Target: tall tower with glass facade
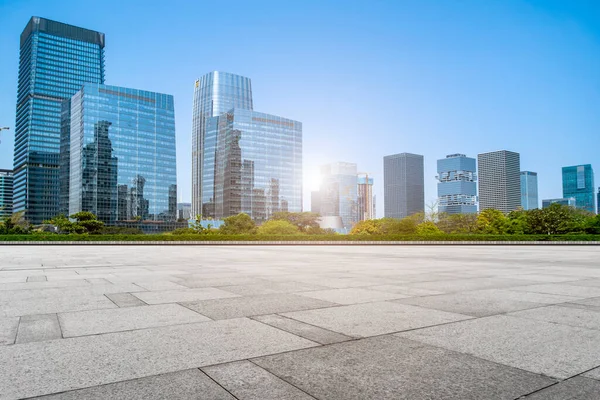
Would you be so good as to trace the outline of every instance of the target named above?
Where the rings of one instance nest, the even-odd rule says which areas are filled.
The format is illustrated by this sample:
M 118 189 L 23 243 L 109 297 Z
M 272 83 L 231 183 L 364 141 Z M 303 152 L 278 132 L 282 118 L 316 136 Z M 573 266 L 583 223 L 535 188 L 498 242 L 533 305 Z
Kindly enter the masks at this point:
M 521 207 L 525 210 L 530 210 L 539 208 L 538 191 L 538 180 L 536 172 L 526 171 L 521 171 L 520 174 L 521 196 Z
M 87 83 L 71 98 L 70 139 L 69 198 L 69 215 L 81 211 L 90 211 L 108 225 L 153 227 L 149 231 L 172 230 L 175 226 L 177 207 L 175 123 L 173 96 L 140 90 L 97 84 Z
M 563 198 L 575 198 L 576 202 L 576 207 L 594 213 L 596 212 L 596 202 L 594 198 L 595 191 L 594 176 L 593 170 L 591 164 L 587 164 L 581 165 L 562 167 Z
M 26 211 L 26 219 L 35 224 L 55 216 L 59 210 L 59 160 L 62 102 L 75 94 L 85 82 L 104 83 L 104 52 L 105 38 L 103 33 L 73 26 L 38 17 L 32 17 L 20 36 L 20 55 L 16 112 L 14 159 L 14 212 Z
M 520 157 L 519 153 L 504 150 L 479 154 L 478 160 L 479 202 L 479 210 L 494 209 L 507 213 L 518 209 L 521 205 L 520 164 Z
M 477 213 L 476 161 L 474 158 L 470 158 L 463 154 L 452 154 L 443 159 L 437 160 L 438 184 L 438 208 L 439 212 L 451 214 L 473 213 Z
M 215 155 L 217 144 L 217 139 L 216 135 L 218 122 L 216 118 L 234 108 L 249 110 L 253 110 L 252 89 L 250 78 L 225 72 L 213 71 L 196 80 L 194 90 L 192 132 L 192 207 L 191 214 L 194 218 L 197 214 L 210 215 L 214 204 Z
M 373 188 L 374 180 L 367 174 L 359 174 L 358 178 L 357 197 L 357 213 L 358 211 L 357 219 L 360 221 L 374 219 L 375 217 L 375 197 L 373 194 Z
M 13 203 L 13 171 L 11 170 L 0 169 L 0 221 L 12 215 Z
M 319 193 L 319 211 L 316 211 L 323 217 L 341 217 L 342 222 L 344 229 L 350 229 L 358 221 L 357 196 L 358 184 L 357 165 L 353 163 L 340 162 L 323 165 L 320 169 L 321 175 L 321 181 Z
M 422 155 L 407 153 L 401 153 L 384 157 L 384 216 L 387 218 L 403 218 L 419 212 L 424 212 L 424 159 Z

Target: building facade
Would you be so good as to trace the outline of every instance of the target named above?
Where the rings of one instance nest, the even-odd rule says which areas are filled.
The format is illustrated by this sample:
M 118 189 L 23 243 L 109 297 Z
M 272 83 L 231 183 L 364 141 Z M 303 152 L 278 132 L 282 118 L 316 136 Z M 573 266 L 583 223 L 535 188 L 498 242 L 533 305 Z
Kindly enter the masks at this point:
M 206 155 L 214 160 L 213 178 L 203 181 L 203 194 L 212 193 L 203 204 L 203 217 L 222 219 L 240 213 L 246 213 L 255 221 L 260 223 L 270 218 L 274 213 L 283 211 L 302 212 L 302 126 L 300 122 L 276 116 L 245 109 L 233 109 L 212 120 L 207 126 L 206 137 L 216 137 L 214 154 Z
M 520 164 L 520 157 L 519 153 L 503 150 L 478 155 L 479 206 L 479 210 L 494 209 L 507 213 L 518 209 L 521 205 Z
M 13 209 L 13 181 L 14 179 L 12 170 L 0 169 L 0 221 L 11 216 Z
M 156 227 L 150 230 L 167 230 L 175 227 L 177 204 L 175 126 L 173 96 L 140 90 L 97 84 L 86 83 L 71 99 L 70 134 L 70 170 L 60 172 L 69 174 L 69 215 L 81 211 L 90 211 L 108 225 L 133 226 L 137 222 Z
M 188 220 L 192 218 L 191 211 L 191 203 L 177 203 L 177 219 Z
M 452 154 L 443 159 L 437 160 L 438 198 L 438 211 L 443 213 L 452 214 L 477 213 L 477 189 L 476 160 L 463 154 Z
M 369 174 L 361 174 L 358 176 L 357 199 L 357 211 L 358 213 L 357 217 L 358 221 L 375 219 L 375 197 L 373 194 L 373 186 L 374 180 L 367 175 Z
M 211 205 L 214 203 L 214 191 L 215 157 L 217 143 L 218 117 L 234 108 L 238 109 L 253 110 L 251 79 L 242 76 L 224 72 L 215 71 L 207 74 L 196 80 L 194 90 L 192 132 L 192 215 L 209 214 Z
M 357 206 L 358 194 L 358 186 L 357 165 L 353 163 L 340 162 L 322 165 L 320 169 L 321 179 L 319 194 L 319 209 L 318 213 L 323 217 L 340 217 L 343 229 L 351 229 L 354 224 L 358 221 L 358 210 Z
M 104 83 L 104 35 L 105 34 L 33 16 L 20 36 L 20 54 L 15 128 L 14 161 L 14 212 L 25 211 L 25 216 L 31 223 L 38 224 L 47 219 L 54 217 L 59 211 L 59 160 L 61 129 L 61 115 L 62 103 L 79 91 L 85 82 Z
M 521 171 L 520 174 L 521 196 L 521 207 L 525 210 L 530 210 L 539 208 L 538 191 L 538 180 L 536 172 L 526 171 Z
M 594 175 L 592 167 L 589 163 L 584 165 L 580 165 L 564 167 L 562 169 L 563 198 L 575 198 L 576 202 L 576 207 L 593 213 L 596 212 L 595 190 Z
M 419 212 L 424 212 L 424 160 L 423 156 L 409 153 L 401 153 L 384 157 L 384 216 L 387 218 L 403 218 Z
M 576 199 L 572 197 L 570 198 L 566 198 L 546 199 L 542 200 L 542 208 L 546 208 L 550 206 L 552 204 L 558 204 L 566 206 L 575 207 L 576 207 Z

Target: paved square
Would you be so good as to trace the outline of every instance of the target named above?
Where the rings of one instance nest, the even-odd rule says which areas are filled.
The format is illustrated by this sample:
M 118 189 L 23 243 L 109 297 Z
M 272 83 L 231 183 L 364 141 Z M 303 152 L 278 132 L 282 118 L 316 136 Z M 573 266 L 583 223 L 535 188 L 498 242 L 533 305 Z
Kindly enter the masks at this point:
M 228 400 L 309 399 L 599 399 L 600 380 L 600 246 L 128 246 L 0 246 L 0 399 L 42 398 L 55 399 L 224 399 Z

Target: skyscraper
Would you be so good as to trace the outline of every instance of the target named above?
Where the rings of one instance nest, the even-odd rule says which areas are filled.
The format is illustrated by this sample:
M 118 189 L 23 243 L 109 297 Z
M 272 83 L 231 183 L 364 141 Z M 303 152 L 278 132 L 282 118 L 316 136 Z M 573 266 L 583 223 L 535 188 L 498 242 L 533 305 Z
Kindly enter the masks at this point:
M 476 160 L 463 154 L 453 154 L 437 161 L 438 182 L 438 208 L 439 212 L 451 214 L 472 213 L 477 213 L 477 207 Z
M 600 215 L 600 187 L 598 188 L 597 199 L 597 211 Z
M 216 144 L 215 154 L 206 154 L 206 158 L 214 159 L 214 179 L 203 180 L 203 193 L 214 193 L 207 203 L 203 204 L 204 216 L 221 219 L 240 213 L 246 213 L 255 221 L 262 222 L 268 219 L 275 213 L 284 211 L 295 212 L 302 212 L 302 124 L 296 121 L 250 110 L 235 108 L 216 118 L 216 124 L 208 123 L 205 137 L 214 137 Z
M 519 153 L 504 150 L 478 154 L 479 205 L 480 210 L 491 209 L 496 209 L 505 213 L 518 209 L 521 205 L 520 168 L 520 157 Z
M 568 198 L 572 197 L 576 199 L 576 207 L 594 213 L 596 212 L 596 206 L 594 196 L 595 185 L 594 182 L 594 175 L 592 167 L 589 163 L 584 165 L 580 165 L 564 167 L 562 169 L 563 197 Z
M 353 163 L 341 162 L 337 162 L 321 166 L 321 181 L 319 193 L 320 208 L 318 213 L 323 217 L 341 217 L 343 228 L 350 229 L 358 221 L 357 196 L 358 184 L 357 165 Z
M 138 221 L 154 226 L 153 230 L 166 230 L 175 228 L 177 205 L 175 129 L 173 96 L 140 90 L 97 84 L 87 83 L 71 99 L 69 195 L 69 215 L 81 211 L 91 211 L 102 221 L 109 225 L 127 226 Z
M 75 94 L 85 82 L 104 83 L 104 34 L 97 32 L 33 16 L 22 33 L 20 40 L 20 55 L 15 134 L 14 163 L 14 212 L 26 210 L 26 218 L 33 223 L 39 223 L 56 215 L 59 210 L 59 160 L 62 102 Z
M 566 198 L 546 199 L 542 200 L 542 208 L 546 208 L 553 204 L 558 204 L 566 206 L 575 207 L 576 207 L 576 199 L 572 197 L 570 198 Z
M 193 104 L 192 139 L 192 209 L 191 214 L 195 216 L 201 214 L 209 215 L 214 204 L 214 191 L 215 155 L 217 144 L 217 117 L 235 108 L 249 110 L 253 110 L 251 79 L 245 77 L 225 72 L 213 71 L 196 80 L 195 84 Z M 210 126 L 210 134 L 207 135 L 207 126 Z
M 424 160 L 423 156 L 409 153 L 401 153 L 384 157 L 384 216 L 391 218 L 403 218 L 424 211 Z
M 358 221 L 374 219 L 375 217 L 375 197 L 373 194 L 373 186 L 374 180 L 367 175 L 369 174 L 359 174 L 358 180 L 357 201 L 357 217 Z
M 536 172 L 526 171 L 521 171 L 520 174 L 521 196 L 521 207 L 525 210 L 530 210 L 534 209 L 539 208 L 538 191 L 538 181 Z
M 13 205 L 13 170 L 0 169 L 0 220 L 1 220 L 12 215 Z

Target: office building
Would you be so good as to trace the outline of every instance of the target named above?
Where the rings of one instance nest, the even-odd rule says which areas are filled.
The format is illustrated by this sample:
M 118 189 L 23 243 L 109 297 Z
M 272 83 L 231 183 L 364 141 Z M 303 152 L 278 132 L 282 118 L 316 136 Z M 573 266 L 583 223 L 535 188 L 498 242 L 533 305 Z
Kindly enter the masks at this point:
M 387 218 L 403 218 L 419 212 L 424 212 L 424 159 L 422 155 L 406 153 L 384 156 L 384 216 Z
M 550 206 L 552 204 L 558 204 L 566 206 L 575 207 L 576 207 L 576 199 L 572 197 L 570 198 L 566 198 L 546 199 L 542 200 L 542 208 L 546 208 Z
M 442 213 L 452 214 L 477 213 L 477 189 L 476 160 L 463 154 L 452 154 L 443 159 L 437 160 L 438 198 L 438 211 Z
M 4 220 L 12 215 L 13 205 L 13 170 L 0 169 L 0 221 Z
M 375 197 L 373 194 L 373 179 L 367 174 L 359 174 L 358 180 L 357 197 L 357 217 L 358 221 L 374 219 L 375 217 Z
M 589 163 L 584 165 L 580 165 L 564 167 L 562 169 L 563 198 L 575 198 L 576 202 L 576 207 L 593 213 L 596 213 L 596 202 L 594 197 L 595 191 L 594 175 L 592 167 Z
M 268 219 L 276 212 L 302 212 L 302 126 L 300 122 L 276 116 L 245 109 L 234 109 L 216 118 L 212 118 L 207 125 L 206 137 L 215 137 L 216 151 L 210 157 L 214 158 L 214 179 L 208 179 L 203 182 L 203 194 L 211 193 L 203 204 L 203 216 L 215 219 L 222 219 L 240 213 L 245 213 L 251 216 L 253 220 L 260 223 Z
M 316 190 L 318 191 L 312 191 L 311 194 L 311 212 L 320 214 L 320 191 Z
M 358 220 L 358 210 L 357 206 L 358 194 L 358 184 L 357 165 L 353 163 L 342 162 L 330 163 L 320 167 L 321 181 L 319 193 L 319 209 L 318 213 L 323 217 L 340 217 L 343 229 L 349 230 Z
M 480 210 L 491 209 L 495 209 L 506 213 L 518 209 L 521 205 L 520 164 L 520 157 L 519 153 L 503 150 L 478 155 L 479 208 Z
M 520 174 L 521 196 L 521 207 L 525 210 L 530 210 L 535 209 L 539 207 L 538 202 L 538 180 L 536 172 L 526 171 L 521 171 Z
M 82 211 L 90 211 L 108 225 L 127 226 L 138 226 L 138 222 L 152 227 L 152 231 L 168 230 L 175 227 L 177 204 L 175 126 L 173 96 L 140 90 L 98 84 L 87 83 L 71 98 L 69 197 L 69 215 Z
M 83 83 L 90 82 L 99 84 L 104 82 L 104 34 L 38 17 L 32 17 L 20 36 L 20 53 L 15 131 L 14 158 L 14 212 L 26 211 L 25 216 L 31 223 L 38 224 L 47 219 L 54 217 L 59 212 L 59 159 L 61 128 L 61 110 L 63 101 L 70 98 L 81 89 Z
M 251 79 L 230 73 L 216 71 L 207 74 L 196 80 L 194 90 L 192 132 L 192 215 L 211 215 L 211 208 L 214 204 L 214 195 L 215 155 L 217 144 L 217 117 L 233 109 L 253 110 Z M 207 137 L 207 127 L 210 123 L 210 133 Z
M 597 199 L 597 211 L 599 215 L 600 213 L 600 187 L 598 188 Z
M 192 218 L 191 211 L 191 203 L 177 203 L 177 219 L 188 220 Z

